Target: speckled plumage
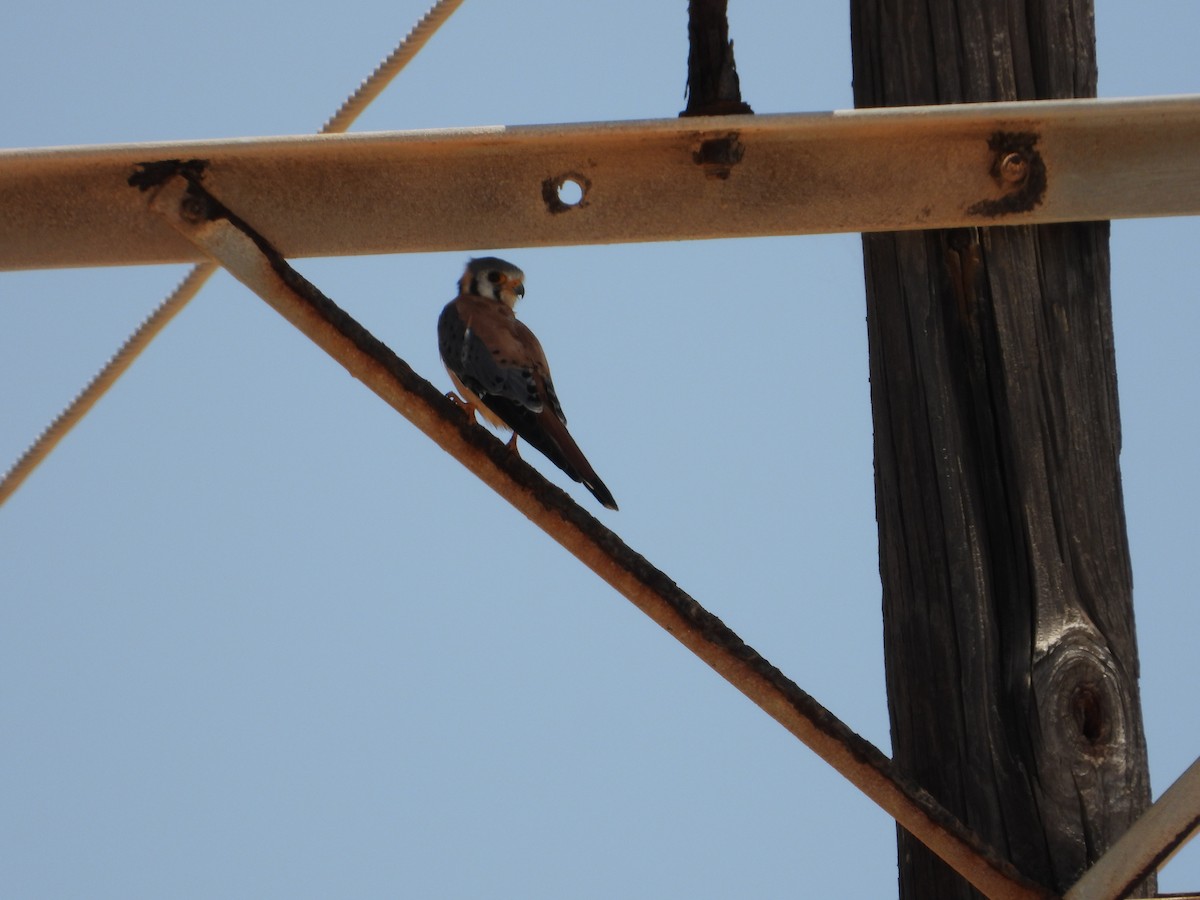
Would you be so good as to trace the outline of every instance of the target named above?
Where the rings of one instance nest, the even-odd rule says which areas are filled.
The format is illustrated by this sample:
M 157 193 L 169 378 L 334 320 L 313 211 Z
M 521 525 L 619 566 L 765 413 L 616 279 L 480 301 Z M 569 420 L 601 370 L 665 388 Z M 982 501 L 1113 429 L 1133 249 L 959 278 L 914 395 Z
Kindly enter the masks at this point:
M 460 295 L 443 309 L 438 322 L 439 352 L 454 384 L 466 405 L 476 408 L 490 424 L 511 430 L 541 452 L 575 481 L 581 482 L 606 508 L 618 509 L 614 499 L 566 429 L 566 421 L 551 378 L 549 364 L 539 341 L 529 328 L 516 319 L 513 308 L 524 293 L 522 270 L 494 256 L 470 260 L 460 282 Z

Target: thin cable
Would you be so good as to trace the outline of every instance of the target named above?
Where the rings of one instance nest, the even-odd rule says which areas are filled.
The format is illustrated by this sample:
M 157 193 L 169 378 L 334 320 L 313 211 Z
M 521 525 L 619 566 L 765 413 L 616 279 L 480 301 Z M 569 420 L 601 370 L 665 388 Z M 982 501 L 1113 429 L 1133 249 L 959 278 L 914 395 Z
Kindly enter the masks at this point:
M 5 473 L 0 482 L 0 506 L 4 503 L 68 433 L 78 423 L 166 325 L 181 310 L 218 268 L 214 263 L 206 262 L 195 265 L 178 287 L 133 332 L 104 366 Z M 320 134 L 343 133 L 413 58 L 464 0 L 437 0 L 418 21 L 392 52 L 360 85 L 321 129 Z
M 425 45 L 451 14 L 462 4 L 463 0 L 437 0 L 421 18 L 393 51 L 342 105 L 320 130 L 321 134 L 343 133 Z
M 31 473 L 95 404 L 149 343 L 200 289 L 218 267 L 215 263 L 207 262 L 196 265 L 173 292 L 140 324 L 102 368 L 64 410 L 45 428 L 34 442 L 7 471 L 0 483 L 0 506 L 10 497 Z

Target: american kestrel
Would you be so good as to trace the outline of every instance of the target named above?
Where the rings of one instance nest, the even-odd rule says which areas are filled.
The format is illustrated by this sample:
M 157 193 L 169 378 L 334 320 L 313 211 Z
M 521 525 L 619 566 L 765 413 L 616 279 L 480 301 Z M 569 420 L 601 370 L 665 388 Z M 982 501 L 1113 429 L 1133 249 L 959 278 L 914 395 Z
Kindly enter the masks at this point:
M 524 295 L 524 273 L 515 265 L 493 256 L 470 260 L 459 282 L 459 296 L 444 308 L 438 320 L 439 352 L 469 415 L 478 410 L 491 425 L 514 432 L 509 446 L 515 448 L 517 435 L 536 448 L 574 480 L 583 484 L 603 506 L 616 511 L 618 505 L 566 429 L 566 420 L 552 382 L 550 368 L 540 343 L 527 326 L 515 319 L 514 306 Z

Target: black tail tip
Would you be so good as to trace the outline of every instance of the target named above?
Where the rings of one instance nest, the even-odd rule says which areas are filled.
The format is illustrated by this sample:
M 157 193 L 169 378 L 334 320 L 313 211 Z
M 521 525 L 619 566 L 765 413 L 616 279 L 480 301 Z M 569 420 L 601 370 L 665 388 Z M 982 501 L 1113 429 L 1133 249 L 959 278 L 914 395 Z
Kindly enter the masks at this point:
M 606 508 L 614 511 L 618 511 L 618 506 L 612 495 L 604 484 L 597 479 L 594 483 L 585 481 L 585 485 L 597 500 Z

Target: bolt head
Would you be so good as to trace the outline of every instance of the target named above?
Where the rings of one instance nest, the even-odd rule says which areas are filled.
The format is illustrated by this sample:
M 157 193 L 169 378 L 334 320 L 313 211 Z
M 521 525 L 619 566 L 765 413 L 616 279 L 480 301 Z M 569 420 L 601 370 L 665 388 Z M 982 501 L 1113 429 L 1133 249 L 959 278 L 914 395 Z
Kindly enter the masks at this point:
M 1017 185 L 1023 182 L 1028 177 L 1029 169 L 1029 163 L 1025 156 L 1018 152 L 1009 152 L 1002 157 L 999 166 L 1000 177 L 1006 184 Z

